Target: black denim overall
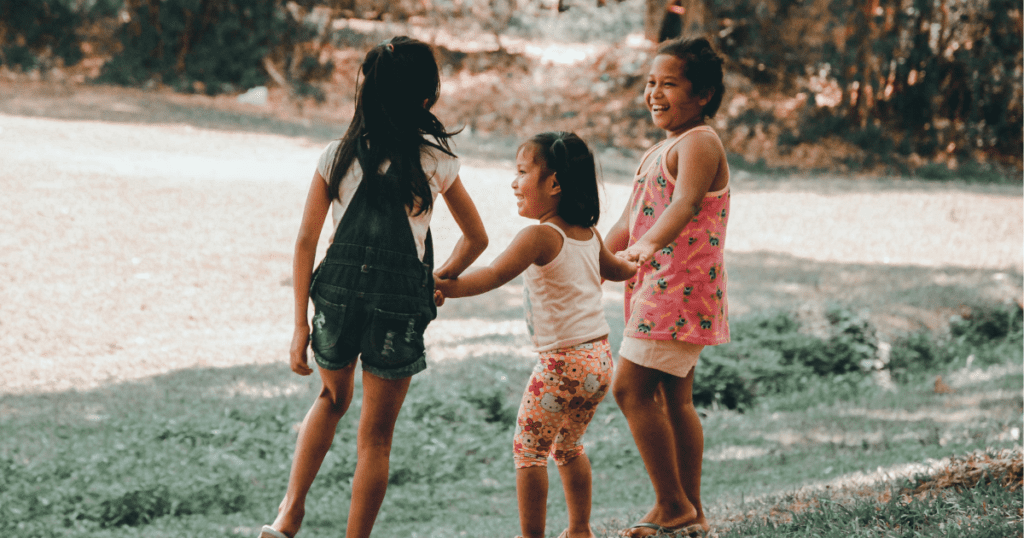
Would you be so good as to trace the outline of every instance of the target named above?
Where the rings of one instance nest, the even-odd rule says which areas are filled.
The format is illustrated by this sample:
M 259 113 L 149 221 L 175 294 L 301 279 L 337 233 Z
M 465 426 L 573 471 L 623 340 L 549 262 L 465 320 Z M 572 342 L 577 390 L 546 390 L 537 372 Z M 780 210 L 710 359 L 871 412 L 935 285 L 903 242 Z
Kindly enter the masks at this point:
M 364 177 L 339 223 L 325 257 L 314 273 L 310 287 L 310 296 L 315 308 L 311 338 L 311 345 L 316 362 L 324 369 L 335 370 L 348 366 L 361 354 L 363 370 L 383 378 L 394 379 L 409 377 L 426 368 L 423 334 L 429 322 L 435 318 L 432 241 L 429 229 L 426 238 L 424 259 L 420 261 L 405 206 L 390 194 L 398 187 L 395 176 L 390 171 L 373 177 Z

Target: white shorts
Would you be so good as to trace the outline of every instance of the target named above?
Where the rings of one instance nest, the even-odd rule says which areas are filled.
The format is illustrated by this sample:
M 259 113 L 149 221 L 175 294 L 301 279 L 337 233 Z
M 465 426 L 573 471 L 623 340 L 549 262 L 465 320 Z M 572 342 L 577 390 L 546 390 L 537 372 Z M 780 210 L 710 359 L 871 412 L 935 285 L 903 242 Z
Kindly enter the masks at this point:
M 619 357 L 638 365 L 664 372 L 677 377 L 684 378 L 691 372 L 697 362 L 704 345 L 672 340 L 639 339 L 625 336 L 619 350 Z

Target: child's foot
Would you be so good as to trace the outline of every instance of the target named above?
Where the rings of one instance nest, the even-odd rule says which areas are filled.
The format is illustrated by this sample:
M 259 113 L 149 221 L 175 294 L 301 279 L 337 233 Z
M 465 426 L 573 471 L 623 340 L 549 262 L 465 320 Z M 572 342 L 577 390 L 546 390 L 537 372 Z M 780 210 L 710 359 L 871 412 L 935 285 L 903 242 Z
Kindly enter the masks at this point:
M 590 530 L 580 533 L 572 533 L 566 528 L 557 538 L 597 538 Z
M 277 530 L 270 526 L 266 525 L 262 527 L 261 532 L 258 538 L 293 538 L 293 537 Z
M 640 522 L 620 532 L 621 536 L 629 538 L 641 538 L 652 536 L 679 533 L 686 529 L 688 534 L 679 534 L 679 536 L 697 535 L 697 532 L 707 530 L 706 521 L 698 520 L 696 510 L 692 508 L 687 513 L 679 514 L 671 514 L 656 505 L 648 514 L 641 518 Z
M 272 524 L 263 528 L 265 529 L 269 528 L 274 531 L 282 534 L 287 538 L 294 538 L 300 529 L 302 520 L 304 516 L 304 509 L 299 510 L 298 513 L 285 511 L 286 499 L 279 506 L 278 515 Z M 270 533 L 266 538 L 281 538 Z
M 674 538 L 704 538 L 706 535 L 706 529 L 700 524 L 696 523 L 679 527 L 668 527 L 646 522 L 638 522 L 628 529 L 624 530 L 621 535 L 625 537 L 666 537 L 670 536 Z M 645 534 L 632 534 L 639 531 Z

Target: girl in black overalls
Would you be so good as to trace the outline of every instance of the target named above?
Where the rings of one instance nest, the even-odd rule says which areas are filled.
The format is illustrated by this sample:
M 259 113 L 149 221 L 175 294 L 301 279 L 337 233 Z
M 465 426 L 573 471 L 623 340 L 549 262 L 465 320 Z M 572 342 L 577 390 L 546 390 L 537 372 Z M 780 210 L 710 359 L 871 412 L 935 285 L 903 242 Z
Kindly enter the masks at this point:
M 487 238 L 478 212 L 458 177 L 458 162 L 449 149 L 450 134 L 430 111 L 439 94 L 439 71 L 431 48 L 423 42 L 400 36 L 369 50 L 360 69 L 364 80 L 359 87 L 353 120 L 344 137 L 326 148 L 308 194 L 293 262 L 296 322 L 291 349 L 291 369 L 302 376 L 313 373 L 307 363 L 307 346 L 311 346 L 324 386 L 300 427 L 287 491 L 272 525 L 262 527 L 261 538 L 294 537 L 302 523 L 305 497 L 332 442 L 337 424 L 351 403 L 356 359 L 363 364 L 363 403 L 358 426 L 357 461 L 345 537 L 356 538 L 369 536 L 387 486 L 390 448 L 394 426 L 412 376 L 425 368 L 423 331 L 435 315 L 434 278 L 456 278 L 486 248 Z M 435 272 L 429 225 L 434 197 L 441 192 L 463 234 L 448 261 Z M 328 210 L 332 205 L 337 228 L 320 267 L 313 271 L 316 246 Z M 315 311 L 311 328 L 306 313 L 311 300 Z

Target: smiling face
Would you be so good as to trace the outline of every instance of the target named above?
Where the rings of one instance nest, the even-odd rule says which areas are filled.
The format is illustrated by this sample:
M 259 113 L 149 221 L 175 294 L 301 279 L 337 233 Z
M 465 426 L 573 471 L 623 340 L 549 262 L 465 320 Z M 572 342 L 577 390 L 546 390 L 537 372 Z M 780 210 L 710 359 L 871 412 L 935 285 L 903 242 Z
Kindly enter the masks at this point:
M 536 155 L 536 147 L 532 144 L 528 143 L 520 148 L 516 158 L 516 178 L 511 185 L 517 200 L 518 215 L 528 218 L 541 220 L 557 214 L 557 209 L 560 189 L 554 175 Z
M 698 96 L 692 95 L 692 84 L 684 75 L 685 61 L 675 56 L 667 54 L 659 54 L 653 61 L 644 94 L 644 100 L 651 114 L 653 122 L 660 128 L 668 131 L 670 136 L 677 135 L 692 127 L 703 123 L 704 118 L 703 107 L 709 102 L 711 95 Z

